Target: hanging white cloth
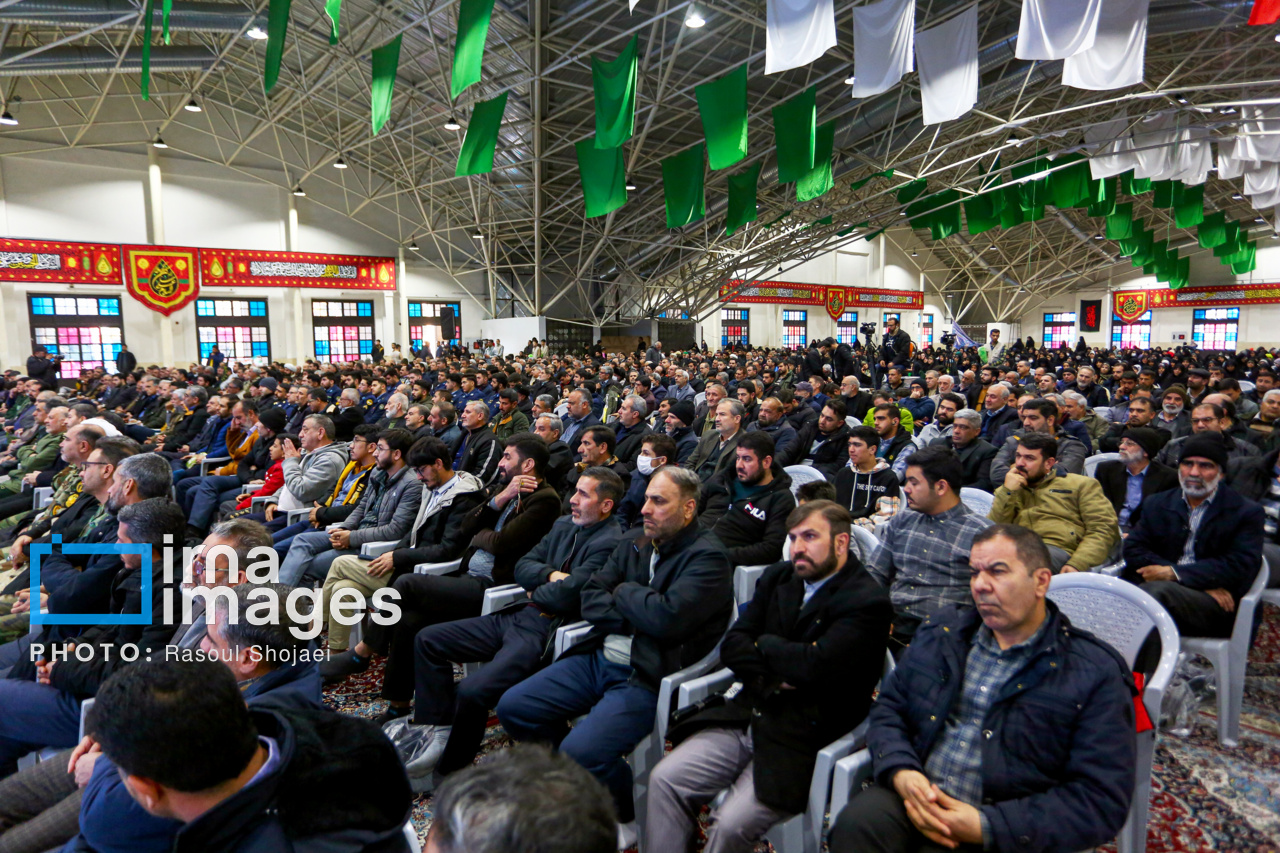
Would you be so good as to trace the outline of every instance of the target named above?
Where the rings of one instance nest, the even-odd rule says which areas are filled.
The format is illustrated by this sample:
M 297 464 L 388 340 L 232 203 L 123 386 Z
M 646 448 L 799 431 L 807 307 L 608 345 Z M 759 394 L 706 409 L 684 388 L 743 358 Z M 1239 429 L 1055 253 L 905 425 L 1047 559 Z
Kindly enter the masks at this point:
M 1273 163 L 1263 163 L 1259 164 L 1253 164 L 1245 168 L 1244 175 L 1244 194 L 1251 196 L 1270 194 L 1280 187 L 1280 165 Z
M 1217 145 L 1218 152 L 1217 157 L 1217 178 L 1224 180 L 1230 180 L 1240 177 L 1249 163 L 1236 157 L 1235 153 L 1238 147 L 1236 137 L 1218 140 Z
M 629 0 L 629 12 L 633 13 L 635 9 L 638 4 L 639 0 Z
M 1098 146 L 1089 159 L 1091 177 L 1096 180 L 1122 174 L 1136 166 L 1136 156 L 1131 153 L 1132 144 L 1129 132 L 1130 121 L 1126 113 L 1122 111 L 1111 120 L 1093 124 L 1086 128 L 1084 135 L 1085 143 Z
M 1250 200 L 1254 208 L 1261 211 L 1280 206 L 1280 187 L 1269 192 L 1253 195 L 1251 195 Z
M 1178 132 L 1178 139 L 1173 152 L 1173 172 L 1171 179 L 1180 181 L 1187 186 L 1194 186 L 1204 183 L 1213 164 L 1213 154 L 1208 129 L 1201 127 L 1187 127 Z
M 1280 162 L 1280 105 L 1268 106 L 1245 106 L 1241 108 L 1242 121 L 1240 125 L 1240 134 L 1237 138 L 1236 156 L 1241 160 L 1257 162 Z
M 1095 40 L 1092 47 L 1066 58 L 1063 68 L 1063 83 L 1068 86 L 1097 91 L 1123 88 L 1140 83 L 1143 79 L 1149 0 L 1106 0 L 1098 20 Z
M 978 9 L 976 4 L 942 24 L 917 33 L 915 46 L 916 62 L 920 77 L 923 119 L 925 125 L 935 124 L 961 117 L 971 110 L 977 101 L 978 87 Z
M 1064 59 L 1091 48 L 1094 44 L 1103 0 L 1022 0 L 1022 11 L 1015 55 L 1020 60 L 1049 60 Z
M 880 2 L 853 8 L 854 66 L 855 81 L 852 94 L 853 98 L 866 98 L 886 91 L 898 83 L 904 75 L 913 69 L 912 62 L 914 44 L 915 0 L 880 0 Z
M 1168 174 L 1174 169 L 1173 146 L 1177 136 L 1175 116 L 1171 113 L 1156 116 L 1148 120 L 1144 119 L 1134 130 L 1132 144 L 1137 161 L 1134 170 L 1135 177 L 1157 180 L 1168 180 Z
M 773 74 L 809 64 L 837 43 L 833 0 L 767 0 L 766 56 L 766 74 Z

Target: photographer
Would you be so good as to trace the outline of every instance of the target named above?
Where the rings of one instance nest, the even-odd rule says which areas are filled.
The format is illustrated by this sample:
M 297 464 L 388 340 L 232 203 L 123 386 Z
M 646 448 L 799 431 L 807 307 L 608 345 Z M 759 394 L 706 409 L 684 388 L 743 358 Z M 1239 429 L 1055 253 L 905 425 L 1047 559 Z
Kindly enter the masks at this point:
M 27 359 L 27 373 L 30 379 L 39 381 L 45 390 L 52 390 L 56 389 L 58 368 L 61 358 L 60 356 L 56 356 L 51 359 L 46 348 L 42 345 L 37 345 L 33 350 L 33 354 Z
M 901 329 L 897 318 L 891 317 L 886 321 L 886 331 L 882 337 L 880 349 L 881 367 L 885 368 L 896 365 L 902 367 L 905 371 L 911 359 L 911 340 L 908 334 Z

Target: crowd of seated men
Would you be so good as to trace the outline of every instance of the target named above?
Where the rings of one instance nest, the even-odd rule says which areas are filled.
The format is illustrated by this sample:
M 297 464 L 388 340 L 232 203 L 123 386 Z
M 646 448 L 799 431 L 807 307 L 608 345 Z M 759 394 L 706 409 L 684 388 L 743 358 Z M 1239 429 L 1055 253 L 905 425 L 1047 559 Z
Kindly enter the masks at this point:
M 876 782 L 831 819 L 833 851 L 953 848 L 1073 851 L 1110 841 L 1124 821 L 1134 788 L 1134 675 L 1108 644 L 1073 626 L 1046 596 L 1052 575 L 1111 567 L 1165 607 L 1184 636 L 1225 637 L 1265 555 L 1280 560 L 1280 398 L 1268 353 L 1123 352 L 1002 347 L 997 336 L 980 352 L 863 351 L 828 339 L 800 351 L 664 352 L 659 343 L 632 353 L 444 352 L 410 361 L 99 370 L 61 379 L 38 347 L 24 376 L 9 372 L 0 407 L 0 850 L 400 850 L 414 792 L 433 792 L 473 809 L 479 755 L 492 712 L 514 742 L 550 745 L 562 758 L 524 746 L 491 777 L 497 789 L 537 767 L 599 805 L 564 819 L 617 832 L 581 832 L 582 849 L 687 850 L 702 807 L 715 803 L 708 848 L 749 852 L 772 826 L 804 809 L 818 750 L 865 721 Z M 653 768 L 637 804 L 628 755 L 654 731 L 661 680 L 713 653 L 735 678 L 730 690 L 677 717 L 667 734 L 675 748 Z M 373 722 L 324 711 L 320 688 L 376 671 L 381 702 Z M 236 622 L 231 607 L 311 589 L 317 606 L 266 628 Z M 193 594 L 162 566 L 180 544 L 213 595 L 175 622 L 164 600 Z M 394 590 L 396 619 L 365 618 L 357 638 L 338 603 Z M 247 565 L 251 550 L 274 553 L 279 571 L 269 579 L 231 570 L 218 545 Z M 735 569 L 764 566 L 751 596 L 735 601 Z M 439 819 L 434 844 L 454 844 L 470 830 Z M 974 513 L 962 498 L 966 488 L 990 493 L 990 513 Z M 514 584 L 523 592 L 489 613 L 486 593 Z M 580 641 L 557 655 L 557 632 L 581 624 Z M 1152 638 L 1135 667 L 1148 674 L 1160 650 Z M 32 617 L 100 613 L 102 625 Z M 897 665 L 873 703 L 888 652 Z M 1117 453 L 1088 474 L 1084 462 L 1096 453 Z M 875 548 L 859 547 L 854 527 L 873 532 Z M 128 546 L 83 553 L 67 543 Z M 567 756 L 596 781 L 564 769 Z

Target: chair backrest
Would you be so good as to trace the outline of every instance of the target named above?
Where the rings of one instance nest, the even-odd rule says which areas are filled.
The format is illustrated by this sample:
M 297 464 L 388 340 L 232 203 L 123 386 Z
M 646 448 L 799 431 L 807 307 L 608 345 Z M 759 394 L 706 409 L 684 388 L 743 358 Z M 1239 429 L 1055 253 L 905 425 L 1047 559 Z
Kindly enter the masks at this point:
M 1266 590 L 1270 575 L 1269 565 L 1264 556 L 1254 581 L 1238 607 L 1231 640 L 1233 652 L 1243 657 L 1247 655 L 1253 632 L 1254 613 L 1264 591 Z
M 853 429 L 864 424 L 855 417 L 850 415 L 851 416 L 846 416 L 846 425 L 851 429 Z
M 560 403 L 554 408 L 554 413 L 557 417 L 564 418 L 568 413 L 569 408 L 567 403 Z
M 1178 631 L 1167 611 L 1153 598 L 1138 586 L 1117 578 L 1083 572 L 1056 575 L 1051 581 L 1048 596 L 1068 618 L 1074 627 L 1087 631 L 1112 646 L 1132 669 L 1138 653 L 1152 628 L 1157 629 L 1161 642 L 1161 656 L 1155 672 L 1144 686 L 1144 701 L 1153 720 L 1159 719 L 1161 698 L 1174 672 L 1180 648 Z
M 421 853 L 422 849 L 419 840 L 417 832 L 411 820 L 410 821 L 404 825 L 404 833 L 408 849 L 413 853 Z
M 785 467 L 785 471 L 791 478 L 791 488 L 793 495 L 798 491 L 799 487 L 807 483 L 826 480 L 826 477 L 818 470 L 810 466 L 804 465 L 792 465 Z
M 960 495 L 961 500 L 971 513 L 985 517 L 988 516 L 993 506 L 994 496 L 990 493 L 983 490 L 971 487 L 962 487 Z
M 705 400 L 706 395 L 705 392 L 697 392 L 694 396 L 695 407 L 702 404 Z
M 1109 407 L 1100 406 L 1092 410 L 1102 419 L 1109 422 L 1111 421 L 1111 411 Z
M 864 527 L 855 524 L 851 527 L 852 538 L 857 544 L 860 558 L 865 565 L 869 562 L 873 553 L 879 546 L 879 541 L 874 533 Z
M 1239 384 L 1242 392 L 1246 393 L 1250 393 L 1256 390 L 1256 386 L 1254 382 L 1243 380 L 1239 380 Z
M 1085 476 L 1092 477 L 1096 476 L 1096 469 L 1102 462 L 1119 460 L 1120 454 L 1112 451 L 1107 453 L 1098 453 L 1086 458 L 1083 465 L 1083 472 Z

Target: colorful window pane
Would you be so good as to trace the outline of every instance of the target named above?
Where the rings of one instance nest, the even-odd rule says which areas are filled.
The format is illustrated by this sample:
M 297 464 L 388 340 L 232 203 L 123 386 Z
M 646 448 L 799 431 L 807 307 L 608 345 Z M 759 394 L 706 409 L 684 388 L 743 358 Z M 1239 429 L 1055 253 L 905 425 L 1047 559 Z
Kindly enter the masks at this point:
M 1112 346 L 1122 348 L 1133 348 L 1146 349 L 1150 347 L 1151 337 L 1152 313 L 1149 309 L 1137 321 L 1127 324 L 1117 315 L 1113 313 L 1112 322 Z
M 1194 310 L 1193 318 L 1192 339 L 1201 349 L 1218 350 L 1233 350 L 1237 349 L 1240 308 L 1211 308 Z
M 50 354 L 61 357 L 58 375 L 60 379 L 75 379 L 84 369 L 99 368 L 114 371 L 114 362 L 124 340 L 119 297 L 76 296 L 72 297 L 29 294 L 28 299 L 33 345 L 44 345 Z
M 805 347 L 807 343 L 807 310 L 795 310 L 783 309 L 783 346 L 792 349 L 800 349 Z
M 411 320 L 409 328 L 409 348 L 414 351 L 420 350 L 426 344 L 433 353 L 443 337 L 443 325 L 440 319 L 442 310 L 446 308 L 452 309 L 454 320 L 454 328 L 455 334 L 461 327 L 460 302 L 435 302 L 409 301 L 408 306 L 408 315 Z M 460 338 L 454 337 L 445 342 L 455 344 L 460 342 Z
M 215 342 L 228 361 L 261 364 L 270 362 L 269 330 L 266 301 L 243 299 L 197 299 L 196 312 L 199 357 L 202 361 L 208 359 Z
M 722 328 L 722 347 L 726 348 L 739 344 L 746 346 L 750 345 L 749 309 L 733 308 L 722 308 L 721 314 Z
M 1044 347 L 1051 348 L 1073 347 L 1077 317 L 1076 312 L 1060 312 L 1058 313 L 1045 313 L 1042 338 Z
M 853 345 L 857 343 L 858 339 L 858 312 L 854 311 L 846 311 L 841 315 L 837 321 L 837 340 L 842 343 Z
M 921 341 L 922 346 L 932 345 L 934 341 L 934 315 L 930 314 L 923 314 L 920 333 Z

